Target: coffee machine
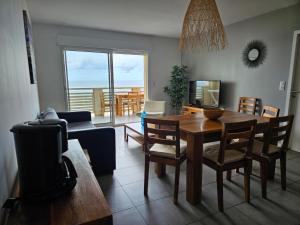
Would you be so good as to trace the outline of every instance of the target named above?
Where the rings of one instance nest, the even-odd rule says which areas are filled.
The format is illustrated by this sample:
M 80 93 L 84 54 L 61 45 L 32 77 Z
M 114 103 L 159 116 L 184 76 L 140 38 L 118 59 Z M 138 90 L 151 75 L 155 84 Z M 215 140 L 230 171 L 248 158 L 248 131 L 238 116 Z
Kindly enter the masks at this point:
M 16 125 L 11 130 L 14 135 L 15 144 L 18 166 L 18 172 L 20 188 L 20 198 L 25 201 L 32 202 L 36 202 L 49 201 L 58 197 L 70 191 L 75 187 L 77 175 L 71 160 L 62 154 L 63 152 L 67 151 L 67 138 L 66 125 L 64 121 L 39 120 Z

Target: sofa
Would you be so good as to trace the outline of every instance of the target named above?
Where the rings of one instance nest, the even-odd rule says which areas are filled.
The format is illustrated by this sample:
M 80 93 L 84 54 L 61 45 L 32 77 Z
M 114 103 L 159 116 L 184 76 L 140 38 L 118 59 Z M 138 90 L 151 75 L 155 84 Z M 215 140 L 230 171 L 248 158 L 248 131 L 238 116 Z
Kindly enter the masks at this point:
M 96 127 L 92 124 L 91 119 L 91 114 L 89 111 L 71 112 L 56 112 L 53 108 L 49 108 L 41 113 L 38 117 L 39 120 L 48 121 L 52 123 L 56 121 L 60 124 L 65 124 L 67 133 L 67 139 L 78 139 L 83 149 L 86 149 L 90 158 L 91 166 L 96 176 L 103 174 L 111 174 L 116 167 L 115 152 L 115 132 L 114 128 L 110 127 Z M 61 121 L 65 121 L 64 123 Z

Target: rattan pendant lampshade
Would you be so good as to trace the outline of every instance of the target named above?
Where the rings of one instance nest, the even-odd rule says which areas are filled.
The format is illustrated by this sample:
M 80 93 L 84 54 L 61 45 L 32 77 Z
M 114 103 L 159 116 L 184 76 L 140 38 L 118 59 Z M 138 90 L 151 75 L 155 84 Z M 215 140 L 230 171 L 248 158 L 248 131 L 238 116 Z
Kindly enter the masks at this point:
M 180 39 L 179 49 L 183 51 L 202 48 L 207 48 L 210 50 L 217 50 L 224 49 L 227 44 L 225 32 L 223 24 L 221 20 L 215 0 L 191 0 L 189 5 L 184 19 L 182 31 Z

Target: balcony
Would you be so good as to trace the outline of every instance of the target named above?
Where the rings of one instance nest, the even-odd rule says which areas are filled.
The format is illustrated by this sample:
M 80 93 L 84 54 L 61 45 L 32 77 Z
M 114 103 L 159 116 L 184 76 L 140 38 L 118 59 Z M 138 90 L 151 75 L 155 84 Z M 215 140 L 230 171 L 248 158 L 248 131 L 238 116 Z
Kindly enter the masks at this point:
M 94 124 L 111 123 L 111 103 L 109 89 L 107 88 L 69 88 L 69 92 L 68 99 L 69 104 L 68 106 L 70 111 L 90 111 L 92 114 L 92 120 Z M 143 87 L 115 87 L 113 97 L 114 95 L 114 103 L 113 107 L 115 116 L 115 124 L 121 124 L 139 121 L 139 117 L 137 117 L 135 113 L 143 109 L 144 89 Z M 136 107 L 131 107 L 126 104 L 126 101 L 128 101 L 128 96 L 131 93 L 136 93 L 140 98 Z

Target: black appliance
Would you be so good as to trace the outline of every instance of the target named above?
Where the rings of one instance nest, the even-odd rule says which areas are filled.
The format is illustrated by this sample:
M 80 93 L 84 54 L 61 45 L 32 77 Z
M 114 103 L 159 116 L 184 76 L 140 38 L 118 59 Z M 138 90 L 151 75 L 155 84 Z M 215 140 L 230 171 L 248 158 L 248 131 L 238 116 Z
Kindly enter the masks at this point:
M 77 173 L 71 161 L 67 157 L 62 155 L 63 152 L 67 150 L 66 141 L 66 127 L 63 125 L 64 121 L 45 121 L 38 120 L 34 122 L 15 125 L 11 130 L 14 135 L 15 144 L 17 157 L 20 188 L 20 199 L 31 202 L 37 202 L 48 201 L 58 197 L 68 192 L 74 188 L 76 184 Z
M 221 81 L 217 80 L 197 80 L 195 81 L 190 81 L 189 86 L 189 104 L 193 106 L 200 107 L 219 107 L 220 103 L 221 83 Z

